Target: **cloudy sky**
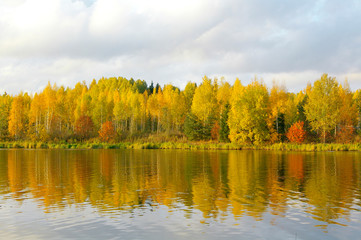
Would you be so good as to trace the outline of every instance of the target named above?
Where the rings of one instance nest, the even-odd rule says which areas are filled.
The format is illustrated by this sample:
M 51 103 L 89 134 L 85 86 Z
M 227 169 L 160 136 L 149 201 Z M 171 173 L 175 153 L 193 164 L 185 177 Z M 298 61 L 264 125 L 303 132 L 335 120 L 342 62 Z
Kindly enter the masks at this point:
M 202 76 L 223 77 L 232 84 L 237 76 L 245 85 L 256 75 L 261 78 L 270 86 L 273 79 L 285 85 L 289 91 L 298 91 L 304 88 L 308 82 L 313 82 L 325 72 L 342 81 L 347 78 L 353 91 L 361 87 L 361 0 L 339 0 L 197 0 L 68 0 L 0 0 L 0 92 L 17 93 L 21 90 L 34 92 L 42 89 L 49 82 L 72 87 L 77 82 L 84 80 L 89 83 L 93 79 L 98 79 L 102 77 L 120 76 L 157 82 L 161 84 L 170 83 L 183 88 L 188 81 L 201 82 Z

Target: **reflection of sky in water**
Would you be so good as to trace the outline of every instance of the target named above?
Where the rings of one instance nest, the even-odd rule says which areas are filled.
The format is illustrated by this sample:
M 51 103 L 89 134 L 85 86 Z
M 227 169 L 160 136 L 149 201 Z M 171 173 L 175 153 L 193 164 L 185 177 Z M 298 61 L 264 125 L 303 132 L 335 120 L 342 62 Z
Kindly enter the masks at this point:
M 60 238 L 82 238 L 107 239 L 112 237 L 138 239 L 203 239 L 236 238 L 309 239 L 321 238 L 338 239 L 357 239 L 360 233 L 361 214 L 360 199 L 360 153 L 289 153 L 238 151 L 223 152 L 169 151 L 140 151 L 102 150 L 86 151 L 46 150 L 40 151 L 12 150 L 0 152 L 0 239 L 15 239 L 24 236 L 31 239 Z
M 208 220 L 204 223 L 200 210 L 193 210 L 192 218 L 185 218 L 183 212 L 174 210 L 170 213 L 168 207 L 160 206 L 154 211 L 136 209 L 133 214 L 127 213 L 112 215 L 114 214 L 100 213 L 90 205 L 83 205 L 80 209 L 72 205 L 58 212 L 45 213 L 39 210 L 36 203 L 31 200 L 26 200 L 20 207 L 7 207 L 0 209 L 2 226 L 0 232 L 0 239 L 23 239 L 24 235 L 28 239 L 77 239 L 81 238 L 94 239 L 109 239 L 113 238 L 138 239 L 214 239 L 229 238 L 256 239 L 317 239 L 317 237 L 325 239 L 357 239 L 359 233 L 358 224 L 350 224 L 351 230 L 345 231 L 344 227 L 336 225 L 328 225 L 326 232 L 321 228 L 314 228 L 319 222 L 310 218 L 302 211 L 295 209 L 290 211 L 285 218 L 280 217 L 267 213 L 263 215 L 263 221 L 254 221 L 254 217 L 246 216 L 237 219 L 231 218 L 224 218 L 219 221 Z M 13 200 L 9 199 L 1 204 L 18 206 Z M 361 220 L 359 211 L 354 217 Z M 22 217 L 16 217 L 19 213 Z

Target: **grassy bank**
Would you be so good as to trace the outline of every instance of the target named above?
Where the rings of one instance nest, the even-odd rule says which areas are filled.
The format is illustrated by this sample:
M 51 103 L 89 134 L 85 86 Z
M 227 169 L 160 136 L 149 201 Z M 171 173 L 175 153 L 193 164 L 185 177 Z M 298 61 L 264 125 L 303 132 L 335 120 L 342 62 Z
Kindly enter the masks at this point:
M 280 143 L 269 145 L 262 145 L 258 146 L 252 145 L 240 145 L 232 143 L 202 142 L 162 142 L 158 143 L 154 142 L 137 142 L 131 143 L 129 142 L 117 143 L 112 144 L 110 143 L 55 143 L 31 142 L 0 142 L 0 148 L 5 149 L 15 149 L 19 148 L 30 149 L 177 149 L 200 150 L 243 150 L 241 149 L 261 150 L 296 151 L 306 151 L 310 152 L 325 151 L 361 151 L 361 143 L 353 144 L 337 144 L 333 143 L 327 144 L 302 144 Z

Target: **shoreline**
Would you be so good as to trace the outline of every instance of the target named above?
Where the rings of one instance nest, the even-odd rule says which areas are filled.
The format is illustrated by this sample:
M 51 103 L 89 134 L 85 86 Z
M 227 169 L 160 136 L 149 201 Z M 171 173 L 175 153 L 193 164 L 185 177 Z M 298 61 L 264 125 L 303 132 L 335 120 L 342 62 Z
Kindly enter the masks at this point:
M 203 142 L 184 142 L 186 143 L 178 142 L 130 142 L 108 143 L 54 143 L 32 142 L 0 142 L 0 149 L 173 149 L 196 150 L 263 150 L 286 151 L 312 152 L 335 151 L 361 151 L 361 143 L 352 143 L 346 144 L 328 143 L 324 144 L 320 143 L 294 144 L 290 143 L 280 143 L 261 145 L 242 145 L 231 143 Z

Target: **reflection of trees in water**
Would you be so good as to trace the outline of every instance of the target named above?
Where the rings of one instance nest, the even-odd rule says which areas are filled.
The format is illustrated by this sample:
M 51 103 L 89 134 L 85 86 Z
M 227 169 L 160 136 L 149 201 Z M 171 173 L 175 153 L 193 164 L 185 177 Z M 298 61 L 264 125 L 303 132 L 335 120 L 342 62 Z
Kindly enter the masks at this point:
M 286 153 L 255 151 L 203 151 L 162 151 L 146 150 L 142 151 L 100 150 L 79 151 L 51 150 L 30 151 L 26 150 L 11 150 L 1 152 L 0 176 L 1 194 L 12 193 L 14 199 L 21 201 L 27 198 L 35 199 L 47 211 L 59 210 L 69 205 L 81 206 L 88 202 L 102 212 L 122 210 L 127 211 L 138 208 L 155 209 L 160 205 L 168 206 L 170 211 L 180 208 L 184 210 L 187 217 L 191 216 L 191 209 L 197 209 L 203 213 L 204 218 L 217 218 L 231 214 L 236 218 L 246 215 L 252 216 L 257 220 L 261 220 L 265 211 L 277 216 L 284 216 L 295 201 L 300 202 L 306 212 L 316 219 L 328 223 L 334 223 L 339 218 L 349 216 L 351 210 L 356 204 L 360 208 L 361 165 L 358 153 Z

